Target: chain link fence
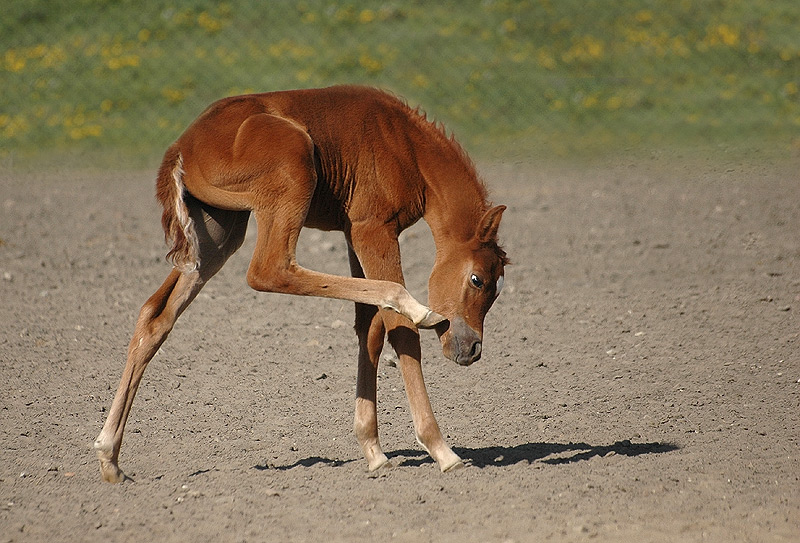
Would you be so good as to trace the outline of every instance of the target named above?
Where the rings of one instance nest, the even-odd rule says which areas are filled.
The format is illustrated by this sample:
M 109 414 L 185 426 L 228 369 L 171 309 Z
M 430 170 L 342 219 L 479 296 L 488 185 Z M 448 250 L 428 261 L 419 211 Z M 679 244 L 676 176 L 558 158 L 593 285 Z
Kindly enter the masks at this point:
M 792 1 L 662 1 L 579 2 L 574 0 L 334 2 L 321 0 L 256 2 L 85 0 L 9 0 L 0 21 L 0 158 L 101 154 L 122 157 L 133 165 L 157 155 L 213 100 L 234 94 L 358 82 L 385 88 L 402 95 L 451 129 L 470 151 L 498 156 L 580 153 L 593 148 L 604 150 L 686 142 L 740 141 L 743 133 L 795 146 L 800 119 L 797 88 L 800 83 L 800 10 Z

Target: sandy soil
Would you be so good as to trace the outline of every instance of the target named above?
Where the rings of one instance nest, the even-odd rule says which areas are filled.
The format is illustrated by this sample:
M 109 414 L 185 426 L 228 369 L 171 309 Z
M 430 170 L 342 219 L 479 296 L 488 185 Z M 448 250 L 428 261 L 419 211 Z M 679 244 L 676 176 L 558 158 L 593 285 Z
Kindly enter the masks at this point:
M 507 269 L 506 290 L 488 316 L 483 360 L 466 369 L 444 360 L 433 333 L 424 332 L 425 369 L 434 408 L 451 445 L 470 465 L 445 475 L 415 443 L 399 371 L 387 361 L 378 371 L 382 444 L 396 467 L 369 475 L 351 431 L 356 351 L 350 303 L 255 293 L 244 283 L 253 235 L 190 307 L 146 372 L 128 424 L 120 465 L 135 481 L 115 486 L 102 483 L 91 446 L 111 403 L 138 308 L 168 273 L 151 172 L 43 174 L 0 173 L 0 542 L 16 541 L 800 541 L 800 186 L 797 159 L 775 166 L 658 158 L 619 161 L 595 167 L 508 164 L 482 167 L 496 202 L 510 205 L 500 232 L 514 264 Z M 347 274 L 347 256 L 340 235 L 305 232 L 299 261 L 315 269 Z M 409 288 L 423 300 L 433 244 L 424 225 L 415 226 L 402 240 Z

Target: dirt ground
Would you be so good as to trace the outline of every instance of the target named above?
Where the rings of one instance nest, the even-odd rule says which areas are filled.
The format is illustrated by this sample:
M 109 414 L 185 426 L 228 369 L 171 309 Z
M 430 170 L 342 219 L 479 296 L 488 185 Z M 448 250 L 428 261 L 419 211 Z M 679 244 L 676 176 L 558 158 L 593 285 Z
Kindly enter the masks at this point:
M 778 164 L 694 160 L 656 156 L 650 159 L 623 159 L 589 167 L 526 164 L 480 165 L 495 202 L 509 205 L 500 232 L 513 263 L 507 270 L 506 288 L 487 318 L 483 360 L 466 369 L 444 359 L 433 332 L 423 332 L 426 377 L 435 411 L 451 446 L 469 463 L 465 469 L 443 475 L 415 442 L 399 371 L 387 360 L 379 368 L 379 414 L 382 443 L 396 467 L 369 474 L 351 430 L 355 391 L 356 350 L 351 303 L 256 293 L 246 286 L 245 274 L 253 244 L 254 224 L 244 245 L 187 311 L 146 372 L 127 427 L 120 465 L 135 481 L 115 486 L 102 483 L 92 447 L 116 388 L 138 309 L 168 273 L 153 186 L 155 172 L 0 174 L 0 541 L 454 541 L 800 541 L 800 185 L 797 158 Z M 308 267 L 343 274 L 349 270 L 342 236 L 306 231 L 298 260 Z M 423 301 L 434 247 L 423 223 L 402 238 L 409 289 Z

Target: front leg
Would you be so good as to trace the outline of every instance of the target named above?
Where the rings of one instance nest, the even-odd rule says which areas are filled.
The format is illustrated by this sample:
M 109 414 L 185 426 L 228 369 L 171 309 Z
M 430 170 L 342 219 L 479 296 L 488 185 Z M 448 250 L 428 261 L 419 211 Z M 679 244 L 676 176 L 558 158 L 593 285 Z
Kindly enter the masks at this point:
M 434 416 L 422 375 L 420 342 L 418 330 L 401 314 L 383 311 L 377 316 L 383 320 L 381 330 L 387 330 L 389 340 L 399 359 L 398 364 L 401 370 L 410 407 L 417 440 L 434 459 L 443 472 L 462 466 L 461 460 L 445 442 Z M 382 229 L 366 231 L 352 230 L 349 241 L 351 246 L 359 256 L 355 261 L 351 249 L 351 268 L 356 272 L 362 265 L 367 277 L 391 281 L 402 286 L 403 280 L 398 241 L 392 232 Z M 381 331 L 379 344 L 375 342 L 376 351 L 369 368 L 360 356 L 359 363 L 359 397 L 356 414 L 357 422 L 361 412 L 366 420 L 374 420 L 374 429 L 370 426 L 366 435 L 377 442 L 377 418 L 367 419 L 367 415 L 374 410 L 375 385 L 373 380 L 367 387 L 366 380 L 370 375 L 374 377 L 383 336 Z M 358 437 L 368 459 L 371 463 L 364 441 Z M 362 401 L 362 392 L 374 394 Z M 373 320 L 371 333 L 377 325 Z M 357 318 L 356 328 L 361 327 Z M 362 374 L 365 380 L 362 388 Z M 377 252 L 374 247 L 381 247 Z
M 398 355 L 398 365 L 401 371 L 410 407 L 417 440 L 438 464 L 442 472 L 447 472 L 464 466 L 461 460 L 445 442 L 433 413 L 428 394 L 425 385 L 421 367 L 421 351 L 418 332 L 411 328 L 401 325 L 390 330 L 388 335 L 390 343 Z

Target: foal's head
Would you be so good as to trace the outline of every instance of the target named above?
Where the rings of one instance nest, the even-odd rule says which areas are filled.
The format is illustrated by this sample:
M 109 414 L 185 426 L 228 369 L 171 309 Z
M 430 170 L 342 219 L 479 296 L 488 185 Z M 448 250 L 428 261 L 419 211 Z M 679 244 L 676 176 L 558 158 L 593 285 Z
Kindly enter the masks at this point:
M 483 324 L 485 316 L 502 289 L 504 277 L 504 267 L 508 262 L 505 254 L 498 244 L 497 231 L 505 206 L 496 206 L 486 212 L 476 226 L 474 236 L 468 241 L 449 244 L 444 247 L 437 247 L 437 258 L 429 280 L 429 305 L 435 311 L 446 317 L 450 323 L 437 328 L 444 355 L 460 365 L 469 365 L 480 358 L 482 349 Z

